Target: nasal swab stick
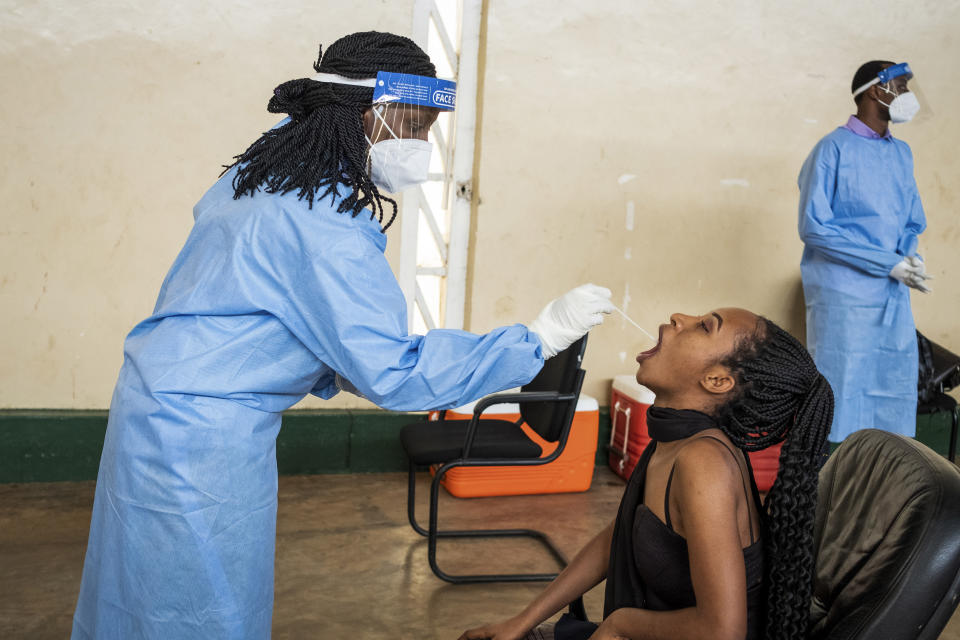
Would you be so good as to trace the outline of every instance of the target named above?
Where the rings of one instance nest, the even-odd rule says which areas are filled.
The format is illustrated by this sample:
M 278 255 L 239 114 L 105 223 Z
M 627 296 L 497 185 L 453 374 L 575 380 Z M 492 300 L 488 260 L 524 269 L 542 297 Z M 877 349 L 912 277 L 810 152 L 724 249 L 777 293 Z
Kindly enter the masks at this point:
M 644 329 L 631 318 L 621 309 L 613 304 L 613 308 L 619 313 L 629 322 L 638 329 L 651 339 L 656 341 L 659 340 Z

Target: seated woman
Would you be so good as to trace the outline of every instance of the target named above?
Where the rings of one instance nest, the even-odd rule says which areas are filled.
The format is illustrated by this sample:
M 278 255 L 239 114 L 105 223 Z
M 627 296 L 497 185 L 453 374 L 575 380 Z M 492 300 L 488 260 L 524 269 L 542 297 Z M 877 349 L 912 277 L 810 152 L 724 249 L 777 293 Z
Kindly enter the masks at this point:
M 629 479 L 616 520 L 593 538 L 542 594 L 513 618 L 466 631 L 460 639 L 550 639 L 625 638 L 636 640 L 703 638 L 738 640 L 766 638 L 781 640 L 806 638 L 813 569 L 813 525 L 818 470 L 833 411 L 833 392 L 802 345 L 774 323 L 741 309 L 720 309 L 702 316 L 674 315 L 661 328 L 658 346 L 638 355 L 637 380 L 657 393 L 647 419 L 651 441 Z M 599 626 L 564 616 L 555 628 L 542 623 L 606 577 L 604 619 Z M 760 502 L 745 452 L 762 449 L 781 441 L 780 471 L 763 507 Z

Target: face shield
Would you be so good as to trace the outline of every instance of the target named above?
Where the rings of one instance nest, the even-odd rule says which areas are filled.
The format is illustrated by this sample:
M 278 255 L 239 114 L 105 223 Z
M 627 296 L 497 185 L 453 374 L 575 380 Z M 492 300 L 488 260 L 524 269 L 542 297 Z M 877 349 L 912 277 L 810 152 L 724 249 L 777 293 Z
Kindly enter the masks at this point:
M 908 63 L 900 63 L 886 68 L 880 71 L 875 78 L 857 88 L 852 95 L 855 97 L 867 91 L 871 87 L 877 84 L 879 101 L 888 108 L 891 123 L 905 123 L 910 121 L 919 113 L 926 115 L 930 114 L 929 106 L 914 80 L 914 75 Z
M 432 147 L 428 140 L 429 131 L 441 111 L 452 111 L 455 107 L 456 83 L 449 80 L 406 74 L 380 71 L 375 78 L 354 79 L 323 73 L 313 76 L 313 80 L 374 88 L 371 112 L 375 121 L 368 137 L 367 173 L 378 188 L 390 193 L 398 193 L 409 187 L 426 182 L 428 178 Z

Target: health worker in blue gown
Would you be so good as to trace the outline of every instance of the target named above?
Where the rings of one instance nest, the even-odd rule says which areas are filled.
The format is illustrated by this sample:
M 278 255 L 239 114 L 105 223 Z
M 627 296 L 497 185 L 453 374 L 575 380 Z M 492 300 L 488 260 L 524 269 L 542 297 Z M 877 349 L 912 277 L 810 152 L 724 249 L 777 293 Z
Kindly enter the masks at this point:
M 893 137 L 888 124 L 909 122 L 919 109 L 919 102 L 907 83 L 914 77 L 907 64 L 873 60 L 859 67 L 851 86 L 858 113 L 821 140 L 806 159 L 799 176 L 799 234 L 805 245 L 801 267 L 807 315 L 807 345 L 818 367 L 835 391 L 836 407 L 829 440 L 839 442 L 858 429 L 877 428 L 912 437 L 916 426 L 918 355 L 909 288 L 929 293 L 925 265 L 918 252 L 918 238 L 927 225 L 914 177 L 913 157 L 908 144 Z
M 551 302 L 531 325 L 514 324 L 481 336 L 451 329 L 408 335 L 405 300 L 384 256 L 385 232 L 396 214 L 396 203 L 385 195 L 426 180 L 431 148 L 426 136 L 440 109 L 454 108 L 454 83 L 438 79 L 428 56 L 408 38 L 369 31 L 346 36 L 332 44 L 314 66 L 317 75 L 277 86 L 267 109 L 290 117 L 255 141 L 195 205 L 195 225 L 163 283 L 153 314 L 134 328 L 124 344 L 125 357 L 112 400 L 72 637 L 76 639 L 267 639 L 271 632 L 277 481 L 275 445 L 283 411 L 309 393 L 329 399 L 345 388 L 391 410 L 446 408 L 531 381 L 546 359 L 575 341 L 611 311 L 609 290 L 586 284 Z M 382 227 L 385 202 L 394 213 Z

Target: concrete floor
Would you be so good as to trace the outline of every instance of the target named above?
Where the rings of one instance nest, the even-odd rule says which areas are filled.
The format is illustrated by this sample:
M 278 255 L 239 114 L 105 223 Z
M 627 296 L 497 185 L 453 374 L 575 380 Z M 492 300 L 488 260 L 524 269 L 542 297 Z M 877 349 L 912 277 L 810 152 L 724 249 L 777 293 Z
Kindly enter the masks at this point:
M 544 586 L 539 584 L 450 585 L 434 577 L 427 564 L 425 540 L 414 533 L 406 522 L 404 473 L 283 477 L 280 482 L 273 638 L 454 639 L 467 627 L 515 613 Z M 61 639 L 68 637 L 82 566 L 94 485 L 86 483 L 0 485 L 0 638 Z M 547 531 L 569 557 L 615 514 L 624 483 L 605 468 L 599 468 L 588 493 L 462 500 L 443 495 L 440 506 L 441 524 L 448 527 L 532 527 Z M 439 564 L 451 571 L 552 571 L 554 564 L 535 543 L 524 541 L 440 541 Z M 602 586 L 586 595 L 587 609 L 593 619 L 602 611 Z M 940 640 L 960 640 L 960 615 L 954 616 Z M 419 498 L 426 498 L 427 476 L 421 473 Z M 421 520 L 425 520 L 425 501 L 419 499 Z

